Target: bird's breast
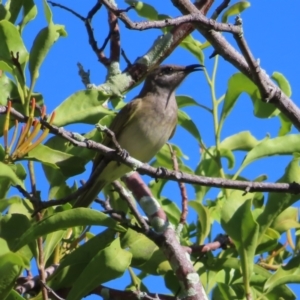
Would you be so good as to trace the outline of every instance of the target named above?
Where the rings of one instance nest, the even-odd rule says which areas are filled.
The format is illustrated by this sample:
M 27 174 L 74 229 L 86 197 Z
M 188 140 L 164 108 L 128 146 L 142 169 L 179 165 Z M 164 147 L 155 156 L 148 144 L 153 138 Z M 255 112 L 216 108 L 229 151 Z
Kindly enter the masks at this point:
M 122 148 L 126 149 L 130 155 L 139 160 L 146 162 L 150 160 L 162 147 L 169 139 L 177 122 L 177 104 L 176 103 L 171 103 L 167 106 L 157 105 L 149 105 L 143 109 L 140 113 L 136 114 L 132 121 L 125 127 L 122 134 L 119 138 L 119 142 Z

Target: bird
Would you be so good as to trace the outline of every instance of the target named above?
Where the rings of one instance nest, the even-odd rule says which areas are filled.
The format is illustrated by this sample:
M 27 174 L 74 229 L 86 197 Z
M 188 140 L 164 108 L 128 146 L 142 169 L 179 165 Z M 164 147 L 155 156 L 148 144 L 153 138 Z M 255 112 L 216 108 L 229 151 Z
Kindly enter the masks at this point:
M 175 94 L 176 89 L 190 73 L 203 70 L 204 66 L 199 64 L 193 64 L 188 66 L 172 65 L 161 65 L 150 71 L 138 96 L 124 106 L 119 112 L 113 120 L 109 128 L 114 134 L 119 144 L 129 155 L 142 162 L 148 162 L 156 155 L 163 146 L 174 134 L 177 123 L 177 113 L 178 109 Z M 90 188 L 81 194 L 75 202 L 73 207 L 87 207 L 93 202 L 104 186 L 121 177 L 131 170 L 129 166 L 112 161 L 101 171 L 97 178 L 93 178 L 94 182 Z M 104 157 L 100 152 L 94 160 L 91 177 Z M 111 138 L 107 134 L 102 143 L 108 147 L 115 148 Z

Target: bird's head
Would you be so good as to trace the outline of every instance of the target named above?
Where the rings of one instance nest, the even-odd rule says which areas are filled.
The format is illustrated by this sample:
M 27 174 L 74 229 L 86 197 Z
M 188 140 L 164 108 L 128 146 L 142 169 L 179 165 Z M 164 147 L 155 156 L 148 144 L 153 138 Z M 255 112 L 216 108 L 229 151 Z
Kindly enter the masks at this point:
M 186 66 L 172 65 L 162 65 L 156 68 L 150 72 L 146 78 L 144 87 L 145 87 L 149 90 L 157 89 L 155 88 L 166 90 L 171 93 L 180 85 L 187 75 L 193 72 L 203 70 L 204 66 L 199 64 L 194 64 Z

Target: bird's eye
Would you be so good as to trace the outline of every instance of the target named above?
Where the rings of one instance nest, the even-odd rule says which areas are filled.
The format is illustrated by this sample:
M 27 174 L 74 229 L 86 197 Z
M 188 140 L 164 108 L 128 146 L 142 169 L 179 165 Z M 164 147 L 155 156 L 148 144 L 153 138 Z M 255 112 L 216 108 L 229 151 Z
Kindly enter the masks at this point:
M 165 74 L 171 74 L 173 72 L 173 68 L 171 67 L 167 67 L 164 71 Z

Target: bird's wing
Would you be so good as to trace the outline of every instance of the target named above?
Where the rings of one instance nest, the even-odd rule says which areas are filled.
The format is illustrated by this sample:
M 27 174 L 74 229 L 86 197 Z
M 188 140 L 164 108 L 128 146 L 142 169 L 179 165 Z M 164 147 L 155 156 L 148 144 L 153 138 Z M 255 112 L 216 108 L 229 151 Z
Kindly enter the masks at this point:
M 168 140 L 170 140 L 174 135 L 176 130 L 177 124 L 177 122 L 176 122 L 173 129 L 171 134 Z
M 138 109 L 142 102 L 142 98 L 136 98 L 130 102 L 123 107 L 116 116 L 109 127 L 109 129 L 115 133 L 116 140 L 118 141 L 118 138 L 123 129 L 130 124 L 134 117 Z M 114 148 L 113 142 L 112 141 L 109 135 L 106 135 L 102 142 L 102 144 L 106 145 L 107 147 Z M 95 156 L 93 167 L 93 171 L 103 158 L 103 155 L 99 153 Z

